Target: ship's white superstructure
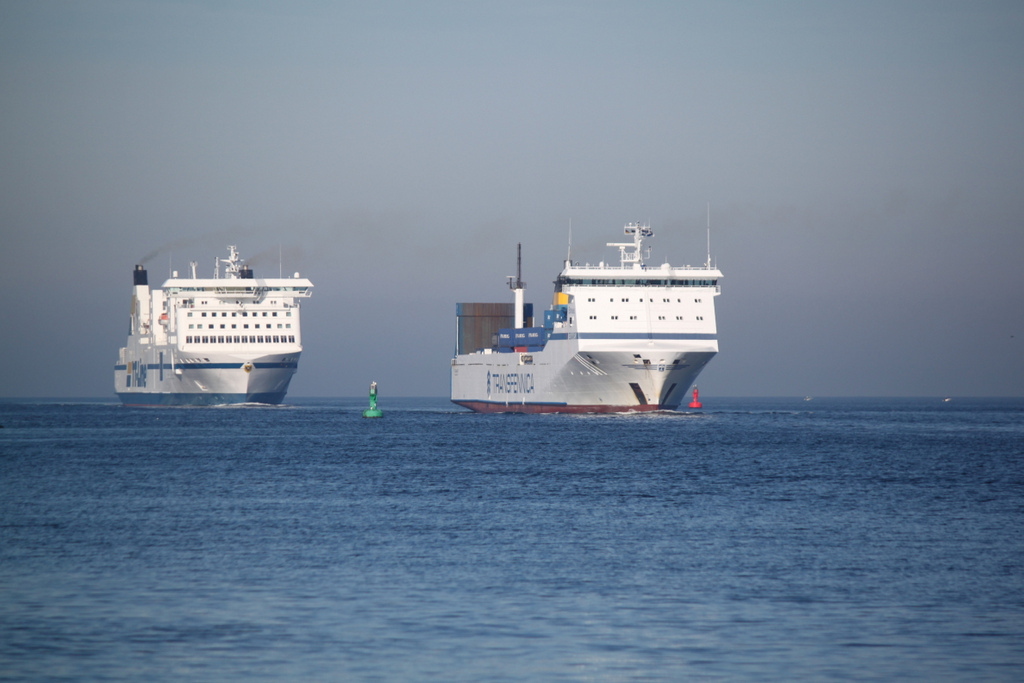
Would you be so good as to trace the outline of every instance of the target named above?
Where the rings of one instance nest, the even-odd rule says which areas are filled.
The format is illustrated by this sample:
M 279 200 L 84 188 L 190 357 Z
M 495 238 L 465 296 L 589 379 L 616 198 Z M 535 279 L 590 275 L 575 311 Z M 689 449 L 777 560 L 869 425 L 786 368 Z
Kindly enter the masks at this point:
M 714 298 L 720 293 L 721 272 L 709 262 L 700 267 L 647 266 L 642 240 L 654 234 L 649 226 L 631 222 L 624 227 L 632 242 L 608 244 L 619 249 L 619 265 L 578 265 L 567 260 L 555 283 L 554 301 L 540 325 L 518 322 L 531 316 L 530 305 L 458 304 L 458 348 L 451 364 L 451 401 L 479 412 L 622 412 L 678 408 L 699 373 L 718 351 Z M 522 283 L 518 275 L 513 286 L 521 303 Z
M 125 405 L 209 405 L 243 403 L 281 403 L 297 368 L 302 346 L 299 298 L 311 296 L 312 283 L 297 273 L 291 278 L 256 278 L 249 267 L 242 264 L 235 246 L 229 246 L 227 259 L 216 259 L 213 278 L 196 278 L 196 263 L 190 263 L 190 277 L 180 279 L 176 270 L 160 289 L 149 288 L 147 271 L 140 265 L 135 267 L 128 340 L 115 365 L 115 390 Z

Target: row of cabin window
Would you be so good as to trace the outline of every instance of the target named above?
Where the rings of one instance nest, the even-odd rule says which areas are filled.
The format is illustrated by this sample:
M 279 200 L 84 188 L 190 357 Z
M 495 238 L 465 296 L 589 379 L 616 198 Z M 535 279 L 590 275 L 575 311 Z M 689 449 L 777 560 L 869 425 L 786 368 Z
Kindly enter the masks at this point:
M 672 301 L 668 298 L 663 298 L 662 302 L 666 303 L 670 303 Z M 694 298 L 694 303 L 702 303 L 702 299 L 698 298 Z M 596 302 L 596 298 L 591 297 L 586 300 L 589 302 Z M 630 302 L 630 300 L 627 296 L 627 298 L 621 298 L 621 302 Z M 654 297 L 647 300 L 651 303 L 655 302 Z M 611 302 L 615 302 L 615 298 L 610 298 L 609 301 Z M 640 298 L 638 302 L 644 302 L 644 298 Z M 676 298 L 677 303 L 681 303 L 681 299 Z
M 260 317 L 260 312 L 253 311 L 250 317 Z M 241 317 L 249 317 L 249 312 L 245 311 L 240 312 Z M 233 311 L 229 314 L 233 317 L 237 317 L 240 313 L 236 311 Z M 277 317 L 278 313 L 277 310 L 269 313 L 271 317 Z M 218 312 L 214 311 L 215 312 L 209 312 L 210 317 L 217 317 Z M 228 317 L 228 312 L 220 312 L 221 317 Z M 208 317 L 208 312 L 203 311 L 201 314 L 202 317 Z M 291 311 L 286 311 L 285 313 L 286 317 L 291 317 Z M 187 314 L 188 317 L 193 317 L 193 311 L 189 311 Z M 268 312 L 262 312 L 262 317 L 268 317 Z
M 633 315 L 629 316 L 629 320 L 637 320 L 639 316 Z M 620 316 L 614 315 L 609 317 L 612 320 L 618 320 Z M 681 321 L 684 319 L 683 316 L 676 316 L 674 320 Z M 695 316 L 695 320 L 699 321 L 703 321 L 703 316 Z M 597 320 L 597 315 L 592 315 L 588 317 L 591 320 Z M 666 320 L 666 316 L 658 316 L 658 320 Z
M 291 324 L 289 323 L 279 323 L 275 326 L 280 329 L 285 328 L 290 330 Z M 198 324 L 199 325 L 189 323 L 189 329 L 203 329 L 202 323 Z M 266 329 L 272 329 L 274 325 L 268 322 L 265 326 Z M 249 324 L 242 324 L 242 329 L 249 329 Z M 208 324 L 208 329 L 215 329 L 215 324 Z M 238 329 L 238 324 L 231 324 L 231 329 Z M 220 329 L 227 329 L 226 324 L 220 324 Z M 255 324 L 254 326 L 255 330 L 260 328 L 260 324 Z
M 557 283 L 561 285 L 594 286 L 635 286 L 700 287 L 717 286 L 717 279 L 703 280 L 644 279 L 602 279 L 559 277 Z
M 186 342 L 187 344 L 199 343 L 295 343 L 295 335 L 239 335 L 186 335 Z

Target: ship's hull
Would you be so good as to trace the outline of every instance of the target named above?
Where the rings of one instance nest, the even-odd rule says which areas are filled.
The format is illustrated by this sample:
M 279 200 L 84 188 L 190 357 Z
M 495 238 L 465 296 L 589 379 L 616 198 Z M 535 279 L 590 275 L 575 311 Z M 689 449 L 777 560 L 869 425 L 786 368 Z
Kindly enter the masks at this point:
M 124 406 L 209 406 L 243 404 L 264 404 L 277 405 L 283 402 L 286 392 L 264 393 L 229 394 L 211 393 L 207 394 L 185 393 L 148 393 L 140 392 L 131 394 L 117 393 Z
M 685 349 L 679 343 L 658 347 L 649 341 L 636 348 L 582 348 L 573 340 L 552 340 L 543 350 L 534 352 L 480 353 L 458 355 L 453 359 L 451 397 L 452 402 L 477 412 L 556 413 L 606 413 L 679 409 L 699 373 L 717 352 L 717 341 L 709 340 L 689 344 Z
M 613 406 L 609 405 L 574 405 L 554 403 L 549 404 L 528 402 L 518 403 L 504 403 L 481 401 L 454 401 L 456 404 L 478 413 L 513 413 L 534 414 L 549 413 L 572 414 L 644 412 L 663 410 L 672 410 L 676 409 L 658 405 Z
M 250 403 L 279 404 L 284 400 L 290 381 L 298 366 L 299 352 L 266 354 L 258 357 L 228 354 L 190 356 L 176 352 L 172 355 L 170 347 L 152 349 L 143 360 L 130 361 L 115 366 L 115 380 L 118 398 L 126 405 L 159 406 L 201 406 Z

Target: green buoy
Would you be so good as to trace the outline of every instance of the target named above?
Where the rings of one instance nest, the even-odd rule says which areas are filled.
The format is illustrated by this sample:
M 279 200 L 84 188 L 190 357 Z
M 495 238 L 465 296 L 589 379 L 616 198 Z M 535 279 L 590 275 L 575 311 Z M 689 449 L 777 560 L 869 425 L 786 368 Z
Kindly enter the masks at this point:
M 365 418 L 380 418 L 384 415 L 381 410 L 377 408 L 377 384 L 375 381 L 370 383 L 369 398 L 369 408 L 363 411 L 362 416 Z

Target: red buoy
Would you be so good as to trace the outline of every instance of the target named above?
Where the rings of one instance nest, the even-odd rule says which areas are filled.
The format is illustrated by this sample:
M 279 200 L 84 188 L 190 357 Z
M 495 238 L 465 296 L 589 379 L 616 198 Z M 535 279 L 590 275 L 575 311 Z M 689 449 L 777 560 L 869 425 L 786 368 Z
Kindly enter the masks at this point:
M 699 395 L 698 388 L 695 386 L 693 390 L 693 399 L 689 406 L 691 408 L 698 408 L 696 409 L 702 408 L 702 404 L 699 400 Z

